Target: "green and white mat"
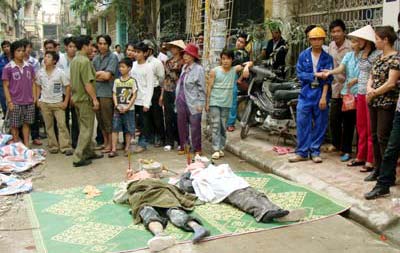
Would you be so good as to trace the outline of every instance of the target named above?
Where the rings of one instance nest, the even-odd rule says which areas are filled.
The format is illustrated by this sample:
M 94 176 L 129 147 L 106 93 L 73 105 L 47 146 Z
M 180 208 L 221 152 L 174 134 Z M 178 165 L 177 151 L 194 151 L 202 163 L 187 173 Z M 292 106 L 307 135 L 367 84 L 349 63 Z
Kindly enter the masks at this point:
M 145 248 L 147 241 L 153 236 L 140 224 L 134 225 L 129 213 L 130 207 L 118 205 L 112 202 L 113 191 L 120 185 L 117 183 L 98 186 L 102 193 L 101 195 L 92 199 L 87 199 L 84 193 L 82 193 L 83 187 L 74 188 L 45 192 L 34 192 L 27 196 L 30 207 L 29 210 L 32 226 L 41 228 L 34 231 L 34 235 L 38 253 L 93 253 L 131 251 Z M 347 210 L 348 206 L 320 193 L 273 175 L 253 172 L 238 172 L 237 174 L 245 179 L 255 188 L 266 193 L 273 202 L 287 209 L 306 208 L 308 215 L 302 223 L 338 214 Z M 197 206 L 192 215 L 197 216 L 211 232 L 211 238 L 223 237 L 298 224 L 293 222 L 264 224 L 256 222 L 254 218 L 226 204 L 207 204 L 205 205 Z M 166 231 L 181 241 L 190 240 L 192 234 L 180 230 L 169 224 Z

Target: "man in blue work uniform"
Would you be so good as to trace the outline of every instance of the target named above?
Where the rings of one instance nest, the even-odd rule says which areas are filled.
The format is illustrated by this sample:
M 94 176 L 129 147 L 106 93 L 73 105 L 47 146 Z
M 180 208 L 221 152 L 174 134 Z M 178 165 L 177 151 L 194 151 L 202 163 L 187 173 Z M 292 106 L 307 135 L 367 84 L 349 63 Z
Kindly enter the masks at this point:
M 298 101 L 297 110 L 297 147 L 295 156 L 289 158 L 289 162 L 296 162 L 305 161 L 311 158 L 316 163 L 321 163 L 320 151 L 320 147 L 323 141 L 328 124 L 328 107 L 330 95 L 329 89 L 332 82 L 332 77 L 327 77 L 322 72 L 322 70 L 333 68 L 333 58 L 322 49 L 322 46 L 326 37 L 325 31 L 321 27 L 316 27 L 309 32 L 308 36 L 311 47 L 303 51 L 300 55 L 297 64 L 297 76 L 300 81 L 302 86 Z
M 3 41 L 1 44 L 1 48 L 3 52 L 3 53 L 0 57 L 0 74 L 1 76 L 4 67 L 8 64 L 11 59 L 11 55 L 10 50 L 11 43 L 8 41 Z M 5 117 L 5 115 L 7 111 L 7 105 L 3 88 L 3 84 L 1 79 L 0 82 L 0 103 L 3 114 L 3 120 Z

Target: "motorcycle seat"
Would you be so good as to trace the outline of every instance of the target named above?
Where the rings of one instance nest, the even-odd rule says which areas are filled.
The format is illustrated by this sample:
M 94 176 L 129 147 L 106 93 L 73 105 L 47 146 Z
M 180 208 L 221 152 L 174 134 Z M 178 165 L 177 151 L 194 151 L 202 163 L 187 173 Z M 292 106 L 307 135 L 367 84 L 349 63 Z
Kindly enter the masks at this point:
M 297 88 L 298 84 L 299 83 L 293 82 L 284 82 L 280 83 L 270 83 L 269 86 L 269 91 L 272 93 L 274 93 L 279 90 L 293 90 Z
M 273 95 L 273 99 L 276 101 L 280 101 L 284 100 L 285 101 L 289 101 L 295 99 L 297 99 L 299 95 L 301 90 L 300 89 L 297 89 L 293 90 L 277 90 Z

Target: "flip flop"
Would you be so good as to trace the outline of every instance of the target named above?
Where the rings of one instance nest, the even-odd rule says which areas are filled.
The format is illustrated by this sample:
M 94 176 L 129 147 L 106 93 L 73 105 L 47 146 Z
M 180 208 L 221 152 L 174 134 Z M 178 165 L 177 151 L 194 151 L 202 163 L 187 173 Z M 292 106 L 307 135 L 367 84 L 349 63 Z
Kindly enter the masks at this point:
M 360 168 L 360 172 L 365 173 L 370 172 L 374 170 L 374 167 L 367 166 L 363 166 L 361 170 Z
M 354 159 L 355 160 L 350 161 L 347 165 L 349 167 L 361 166 L 365 165 L 365 161 L 358 161 Z
M 118 154 L 114 151 L 110 151 L 108 155 L 109 158 L 112 158 L 117 156 Z
M 235 131 L 235 127 L 233 126 L 229 126 L 227 129 L 228 132 L 232 132 Z
M 110 153 L 111 151 L 112 150 L 104 149 L 100 151 L 102 152 L 100 153 L 107 154 L 105 153 Z

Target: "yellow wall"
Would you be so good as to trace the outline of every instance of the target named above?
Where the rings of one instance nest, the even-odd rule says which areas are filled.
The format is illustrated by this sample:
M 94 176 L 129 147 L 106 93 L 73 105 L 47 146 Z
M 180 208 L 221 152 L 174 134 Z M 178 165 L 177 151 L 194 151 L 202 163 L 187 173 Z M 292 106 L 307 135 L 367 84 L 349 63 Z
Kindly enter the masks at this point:
M 265 18 L 270 18 L 272 16 L 272 12 L 273 0 L 264 0 L 264 14 Z

